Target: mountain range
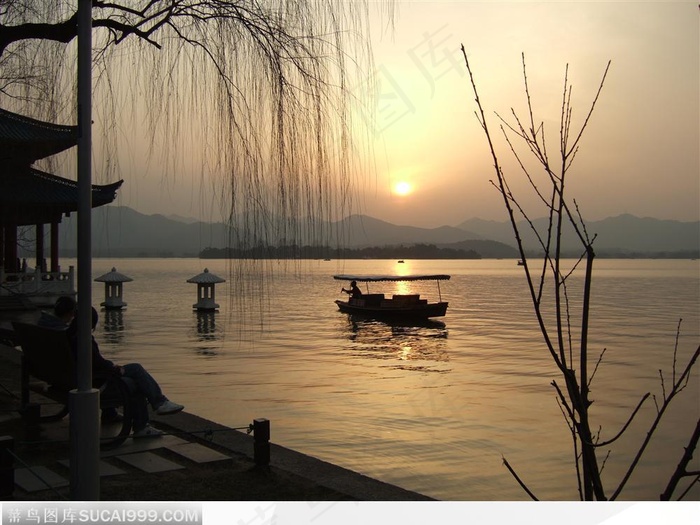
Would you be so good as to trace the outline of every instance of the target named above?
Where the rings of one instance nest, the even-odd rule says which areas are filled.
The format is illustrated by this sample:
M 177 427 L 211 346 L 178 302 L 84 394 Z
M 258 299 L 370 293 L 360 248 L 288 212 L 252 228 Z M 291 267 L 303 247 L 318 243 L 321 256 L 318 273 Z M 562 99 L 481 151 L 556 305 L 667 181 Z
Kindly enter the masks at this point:
M 105 206 L 93 210 L 92 226 L 93 234 L 93 256 L 98 257 L 197 257 L 204 248 L 225 248 L 230 243 L 232 228 L 223 222 L 205 223 L 178 216 L 146 215 L 127 207 Z M 343 234 L 323 243 L 351 248 L 424 244 L 432 244 L 440 247 L 475 251 L 485 258 L 517 258 L 518 254 L 510 222 L 487 221 L 476 218 L 467 220 L 455 226 L 443 226 L 436 228 L 424 228 L 397 225 L 364 215 L 352 215 L 336 223 L 326 224 L 323 231 Z M 673 257 L 696 258 L 700 255 L 700 221 L 686 222 L 637 217 L 627 214 L 586 223 L 588 234 L 596 236 L 594 247 L 598 256 L 619 257 Z M 60 246 L 61 256 L 75 256 L 77 241 L 77 216 L 67 218 L 61 223 Z M 542 251 L 529 226 L 522 223 L 521 233 L 527 250 L 533 253 Z M 572 256 L 580 251 L 573 230 L 565 229 L 563 252 Z M 546 223 L 544 218 L 532 222 L 541 230 Z

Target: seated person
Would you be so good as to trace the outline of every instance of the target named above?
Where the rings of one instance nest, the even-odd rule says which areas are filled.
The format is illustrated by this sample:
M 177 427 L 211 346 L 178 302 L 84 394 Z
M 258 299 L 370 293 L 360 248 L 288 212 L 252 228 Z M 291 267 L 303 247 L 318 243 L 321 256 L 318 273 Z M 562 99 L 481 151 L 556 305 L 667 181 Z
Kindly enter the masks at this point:
M 71 297 L 67 296 L 62 296 L 57 299 L 51 313 L 42 311 L 37 324 L 39 326 L 56 330 L 66 330 L 75 316 L 76 304 L 75 300 Z
M 361 291 L 357 285 L 356 281 L 352 281 L 351 286 L 349 290 L 347 290 L 343 287 L 341 291 L 351 295 L 352 298 L 359 298 L 363 295 Z
M 92 367 L 95 378 L 104 378 L 114 374 L 123 377 L 137 395 L 132 406 L 134 415 L 133 424 L 133 437 L 156 437 L 164 434 L 158 430 L 149 425 L 148 403 L 158 415 L 168 415 L 182 411 L 184 406 L 173 402 L 164 396 L 158 383 L 139 363 L 133 363 L 122 365 L 117 365 L 102 356 L 97 343 L 93 335 L 92 340 Z M 69 335 L 74 353 L 77 353 L 77 327 L 76 318 L 74 318 L 68 330 Z M 93 306 L 92 311 L 92 329 L 94 330 L 99 318 L 97 311 Z
M 62 330 L 67 332 L 76 314 L 76 302 L 71 296 L 62 296 L 57 299 L 54 305 L 52 312 L 42 311 L 37 324 L 42 327 L 60 331 Z M 107 408 L 102 411 L 102 420 L 108 422 L 116 422 L 121 421 L 122 416 L 113 408 Z M 100 384 L 105 381 L 96 381 Z M 71 333 L 74 329 L 75 328 L 71 328 Z

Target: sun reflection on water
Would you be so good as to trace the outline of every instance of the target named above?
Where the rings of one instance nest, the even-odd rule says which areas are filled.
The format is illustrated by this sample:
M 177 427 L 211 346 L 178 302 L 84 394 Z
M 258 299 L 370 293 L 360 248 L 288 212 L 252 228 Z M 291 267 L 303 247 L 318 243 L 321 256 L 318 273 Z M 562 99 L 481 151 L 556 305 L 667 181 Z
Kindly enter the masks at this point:
M 446 372 L 444 365 L 450 360 L 447 344 L 448 330 L 443 322 L 427 320 L 412 324 L 393 324 L 378 320 L 349 318 L 343 330 L 344 335 L 350 343 L 346 350 L 351 357 L 365 359 L 375 359 L 389 362 L 396 361 L 398 367 L 419 370 L 431 370 Z

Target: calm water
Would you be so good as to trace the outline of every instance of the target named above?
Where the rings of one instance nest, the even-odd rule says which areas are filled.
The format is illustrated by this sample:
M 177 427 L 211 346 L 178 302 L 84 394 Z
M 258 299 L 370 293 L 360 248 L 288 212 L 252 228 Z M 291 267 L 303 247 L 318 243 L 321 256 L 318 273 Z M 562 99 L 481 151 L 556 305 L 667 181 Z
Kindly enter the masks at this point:
M 391 483 L 444 500 L 518 500 L 527 498 L 501 463 L 504 456 L 541 499 L 577 499 L 570 436 L 550 383 L 559 378 L 541 340 L 528 299 L 523 270 L 511 260 L 451 261 L 306 261 L 284 268 L 276 263 L 274 275 L 262 285 L 246 272 L 233 274 L 227 262 L 190 259 L 97 259 L 92 263 L 95 277 L 114 267 L 135 280 L 124 287 L 125 311 L 104 316 L 96 334 L 105 354 L 120 362 L 140 361 L 158 378 L 167 394 L 195 414 L 238 428 L 261 416 L 272 420 L 272 441 Z M 688 356 L 700 342 L 700 265 L 697 261 L 599 260 L 595 271 L 590 346 L 595 356 L 604 348 L 608 350 L 592 384 L 593 417 L 605 440 L 616 433 L 645 391 L 660 394 L 659 369 L 670 379 L 677 323 L 683 318 L 678 354 Z M 334 273 L 395 273 L 449 273 L 453 279 L 441 285 L 442 298 L 451 301 L 443 326 L 393 327 L 377 322 L 352 322 L 333 305 L 343 283 L 331 279 Z M 640 469 L 627 486 L 624 499 L 656 499 L 679 460 L 700 412 L 698 371 L 666 421 Z M 656 409 L 649 402 L 623 439 L 615 444 L 604 469 L 607 492 L 611 494 Z M 201 316 L 192 311 L 196 286 L 185 282 L 206 267 L 228 281 L 217 287 L 218 314 Z M 371 291 L 405 292 L 405 284 L 371 284 Z M 103 283 L 93 283 L 94 304 L 103 301 Z M 426 283 L 421 292 L 436 298 L 436 283 Z M 697 485 L 691 499 L 700 499 Z

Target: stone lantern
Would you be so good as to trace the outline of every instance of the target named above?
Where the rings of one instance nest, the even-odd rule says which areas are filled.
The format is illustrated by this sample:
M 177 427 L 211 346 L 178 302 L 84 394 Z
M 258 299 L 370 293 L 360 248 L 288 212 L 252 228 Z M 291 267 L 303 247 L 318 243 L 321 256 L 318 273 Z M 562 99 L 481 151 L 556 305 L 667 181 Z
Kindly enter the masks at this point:
M 209 272 L 210 271 L 205 267 L 204 272 L 187 280 L 188 283 L 197 283 L 197 303 L 193 304 L 193 308 L 199 311 L 212 311 L 217 309 L 219 305 L 215 303 L 215 284 L 225 282 L 225 279 L 219 277 Z
M 111 309 L 118 310 L 128 305 L 122 300 L 123 287 L 123 283 L 132 281 L 133 279 L 120 273 L 113 267 L 111 271 L 95 279 L 96 282 L 105 282 L 105 301 L 100 304 L 106 309 Z

